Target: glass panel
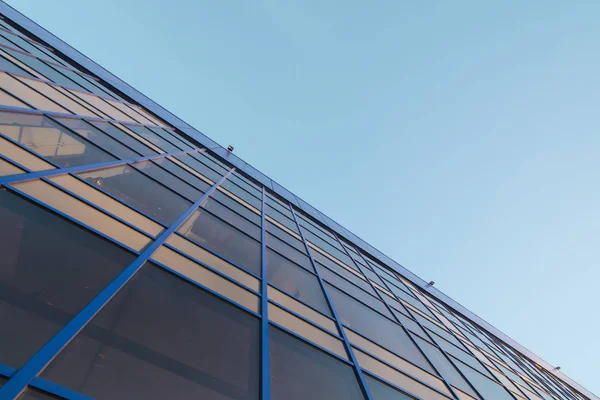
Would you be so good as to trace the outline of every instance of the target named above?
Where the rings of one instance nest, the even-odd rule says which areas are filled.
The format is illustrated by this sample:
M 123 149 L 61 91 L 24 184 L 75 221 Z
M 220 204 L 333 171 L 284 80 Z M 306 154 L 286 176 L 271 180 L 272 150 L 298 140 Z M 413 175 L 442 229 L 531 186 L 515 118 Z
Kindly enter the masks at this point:
M 191 203 L 130 166 L 126 165 L 77 174 L 92 185 L 112 195 L 142 212 L 153 217 L 167 226 L 172 223 L 192 205 Z
M 271 385 L 271 399 L 276 400 L 317 400 L 321 399 L 326 400 L 336 399 L 353 400 L 364 400 L 359 384 L 351 367 L 344 363 L 272 326 L 269 330 Z
M 453 345 L 442 339 L 439 339 L 437 336 L 433 335 L 436 343 L 448 354 L 449 354 L 470 366 L 478 371 L 479 371 L 489 377 L 489 374 L 483 367 L 480 362 L 470 355 Z
M 460 342 L 452 335 L 448 332 L 442 329 L 442 328 L 416 313 L 413 313 L 417 321 L 424 327 L 428 329 L 452 343 L 460 347 Z
M 223 176 L 208 167 L 190 155 L 181 155 L 174 158 L 176 158 L 209 179 L 214 182 L 216 182 Z
M 370 376 L 365 374 L 365 379 L 370 390 L 373 400 L 412 400 L 413 398 L 402 393 L 388 385 L 383 383 L 378 380 L 373 378 Z
M 307 270 L 314 273 L 314 270 L 311 263 L 309 258 L 302 252 L 288 245 L 277 237 L 268 232 L 267 235 L 267 243 L 269 247 L 281 254 Z
M 203 207 L 214 215 L 222 219 L 233 226 L 257 240 L 260 241 L 261 235 L 261 227 L 249 221 L 210 197 L 205 203 Z
M 192 398 L 250 400 L 258 399 L 259 369 L 259 321 L 254 317 L 187 282 L 151 265 L 145 265 L 132 279 L 50 365 L 42 374 L 43 378 L 98 399 L 177 399 Z
M 272 223 L 267 220 L 267 231 L 276 236 L 302 253 L 306 255 L 306 249 L 304 243 L 284 230 L 280 228 L 276 225 Z
M 140 142 L 130 135 L 124 131 L 118 128 L 114 125 L 110 123 L 101 121 L 88 121 L 93 125 L 104 132 L 125 145 L 134 150 L 138 153 L 144 156 L 148 156 L 157 154 L 156 152 Z
M 471 395 L 471 396 L 478 397 L 475 393 L 454 367 L 447 359 L 438 348 L 421 339 L 422 338 L 414 337 L 418 345 L 443 378 L 450 384 Z
M 359 302 L 330 285 L 327 284 L 327 291 L 338 315 L 343 324 L 387 349 L 401 356 L 429 372 L 433 372 L 426 360 L 400 326 L 396 324 L 379 314 L 373 311 Z
M 365 291 L 372 295 L 376 295 L 369 283 L 361 279 L 357 276 L 351 273 L 337 264 L 332 262 L 327 263 L 327 268 L 351 282 Z M 317 262 L 317 267 L 322 269 L 326 267 L 319 262 Z M 327 271 L 326 270 L 326 274 L 331 272 Z
M 498 384 L 465 365 L 460 362 L 456 362 L 456 366 L 483 397 L 484 399 L 505 400 L 510 400 L 513 398 L 509 395 L 508 391 Z
M 82 138 L 44 116 L 31 114 L 0 112 L 0 132 L 33 151 L 63 167 L 67 167 L 112 161 L 116 159 Z M 100 133 L 96 138 L 100 141 Z
M 172 161 L 167 158 L 161 158 L 153 161 L 155 163 L 179 178 L 188 184 L 193 186 L 198 189 L 204 193 L 212 186 L 193 174 L 182 167 L 177 165 Z
M 317 277 L 270 249 L 267 249 L 267 276 L 268 282 L 293 297 L 311 306 L 325 314 L 330 315 L 329 309 L 319 283 Z
M 14 96 L 31 105 L 35 108 L 42 110 L 70 114 L 69 110 L 61 106 L 35 91 L 15 78 L 1 71 L 0 76 L 0 87 Z
M 149 129 L 143 126 L 131 125 L 126 125 L 126 128 L 130 129 L 150 142 L 154 144 L 160 148 L 168 153 L 178 152 L 183 149 L 178 148 L 172 144 Z
M 225 175 L 229 170 L 229 168 L 224 166 L 221 162 L 217 161 L 216 159 L 205 152 L 199 153 L 192 153 L 191 156 L 199 161 L 208 167 L 213 170 L 220 176 Z
M 93 143 L 102 149 L 110 153 L 123 160 L 132 159 L 140 157 L 138 154 L 104 133 L 92 125 L 81 119 L 65 118 L 53 118 L 58 122 L 77 132 L 81 136 Z
M 5 58 L 1 56 L 0 57 L 0 69 L 8 72 L 13 73 L 27 77 L 33 77 L 29 73 L 15 64 L 11 62 Z
M 52 337 L 134 259 L 132 255 L 102 239 L 6 191 L 0 191 L 0 262 L 0 312 L 3 322 L 0 332 L 0 363 L 19 368 Z
M 251 238 L 203 209 L 199 209 L 185 222 L 179 230 L 183 235 L 204 246 L 249 272 L 260 277 L 261 271 L 261 247 L 259 242 Z
M 231 176 L 226 180 L 225 180 L 221 186 L 225 189 L 244 201 L 256 208 L 261 210 L 262 204 L 262 200 L 252 195 L 238 185 L 236 184 L 236 177 Z
M 147 175 L 184 197 L 193 202 L 198 201 L 204 192 L 199 190 L 183 181 L 151 161 L 146 161 L 142 162 L 138 162 L 131 164 L 131 166 Z
M 230 209 L 241 215 L 255 224 L 259 226 L 261 225 L 261 216 L 252 211 L 248 208 L 220 191 L 216 190 L 211 194 L 211 198 L 226 206 Z
M 61 399 L 58 397 L 52 396 L 52 395 L 40 392 L 36 390 L 31 389 L 25 391 L 22 396 L 19 397 L 19 400 L 52 400 Z

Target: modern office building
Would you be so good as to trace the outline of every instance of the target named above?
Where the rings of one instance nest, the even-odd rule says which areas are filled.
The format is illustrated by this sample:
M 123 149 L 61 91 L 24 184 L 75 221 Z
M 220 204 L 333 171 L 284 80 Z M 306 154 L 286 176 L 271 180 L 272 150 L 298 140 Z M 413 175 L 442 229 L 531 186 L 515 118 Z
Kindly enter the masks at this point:
M 599 400 L 596 396 L 314 208 L 4 3 L 0 3 L 0 298 L 0 399 L 176 399 L 241 400 L 370 399 Z

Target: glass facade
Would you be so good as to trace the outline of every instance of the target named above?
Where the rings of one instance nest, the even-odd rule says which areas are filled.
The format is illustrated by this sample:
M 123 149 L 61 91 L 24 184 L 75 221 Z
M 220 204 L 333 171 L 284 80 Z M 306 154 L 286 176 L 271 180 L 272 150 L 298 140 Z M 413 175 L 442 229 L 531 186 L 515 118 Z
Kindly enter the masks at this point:
M 193 398 L 224 400 L 369 399 L 440 399 L 589 400 L 598 398 L 436 290 L 298 198 L 1 2 L 0 7 L 0 293 L 0 399 L 174 399 Z

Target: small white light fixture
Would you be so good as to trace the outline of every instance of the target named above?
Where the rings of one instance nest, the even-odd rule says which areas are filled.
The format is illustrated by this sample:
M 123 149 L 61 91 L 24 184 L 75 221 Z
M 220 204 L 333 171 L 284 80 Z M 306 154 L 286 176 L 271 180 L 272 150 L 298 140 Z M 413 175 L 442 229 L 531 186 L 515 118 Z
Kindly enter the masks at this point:
M 233 152 L 234 148 L 234 146 L 230 145 L 229 145 L 227 149 L 229 152 Z
M 434 285 L 436 283 L 433 281 L 429 281 L 431 282 L 427 283 L 426 287 L 429 287 Z

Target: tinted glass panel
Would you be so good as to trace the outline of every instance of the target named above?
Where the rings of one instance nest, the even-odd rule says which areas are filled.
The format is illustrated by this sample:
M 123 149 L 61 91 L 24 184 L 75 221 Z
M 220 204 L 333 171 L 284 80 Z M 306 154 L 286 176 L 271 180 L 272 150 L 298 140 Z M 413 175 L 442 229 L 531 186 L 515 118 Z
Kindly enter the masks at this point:
M 0 363 L 17 368 L 21 366 L 69 321 L 79 311 L 127 266 L 134 259 L 132 255 L 104 240 L 6 191 L 0 191 L 0 272 L 0 314 L 2 318 L 2 328 L 0 332 Z
M 332 271 L 346 279 L 370 294 L 375 296 L 375 292 L 369 284 L 369 283 L 363 280 L 351 273 L 346 270 L 340 266 L 332 262 L 327 264 L 328 269 L 332 270 Z M 319 262 L 317 262 L 317 266 L 321 268 L 326 268 Z M 326 271 L 325 274 L 329 274 L 332 272 Z
M 308 304 L 325 314 L 330 315 L 328 307 L 317 277 L 270 249 L 267 249 L 267 276 L 268 282 L 293 297 L 303 302 Z
M 205 210 L 201 209 L 193 214 L 179 230 L 183 235 L 215 252 L 225 258 L 235 263 L 240 267 L 256 275 L 260 275 L 261 271 L 261 247 L 259 242 L 253 239 L 214 216 Z
M 112 124 L 107 122 L 97 121 L 90 121 L 90 123 L 110 136 L 134 150 L 143 156 L 147 156 L 156 154 L 156 152 L 140 142 L 132 136 Z
M 72 342 L 42 374 L 43 378 L 99 399 L 224 399 L 249 400 L 258 398 L 258 359 L 259 347 L 257 319 L 195 286 L 151 265 L 146 265 L 131 280 Z
M 261 216 L 252 211 L 248 208 L 232 198 L 217 190 L 211 194 L 211 198 L 226 206 L 230 209 L 241 215 L 245 218 L 253 222 L 257 225 L 261 225 Z
M 486 399 L 510 400 L 513 399 L 511 395 L 503 387 L 460 362 L 456 362 L 457 367 L 481 395 Z
M 490 375 L 483 367 L 479 361 L 467 353 L 452 345 L 451 344 L 435 335 L 432 335 L 435 341 L 446 353 L 451 355 L 465 363 L 475 369 L 488 376 Z
M 222 163 L 219 162 L 214 158 L 205 152 L 199 153 L 192 153 L 191 156 L 207 166 L 221 176 L 228 172 L 229 168 L 225 167 Z
M 127 128 L 133 131 L 147 140 L 160 148 L 168 153 L 177 152 L 183 150 L 178 148 L 163 138 L 158 135 L 154 132 L 143 126 L 131 125 L 126 125 Z
M 75 131 L 80 135 L 104 150 L 121 159 L 130 159 L 140 157 L 138 154 L 104 133 L 92 125 L 80 119 L 66 118 L 54 118 L 60 123 Z
M 16 65 L 5 58 L 1 56 L 0 57 L 0 68 L 1 70 L 17 74 L 22 75 L 26 77 L 33 77 L 29 73 L 24 70 Z
M 288 244 L 292 246 L 304 254 L 306 254 L 306 249 L 304 243 L 295 237 L 291 235 L 287 232 L 268 221 L 267 222 L 267 231 L 276 236 L 280 239 L 284 241 Z
M 201 174 L 214 182 L 216 182 L 220 179 L 222 175 L 216 172 L 205 165 L 190 155 L 175 156 L 178 159 Z
M 224 220 L 255 239 L 260 241 L 261 233 L 261 228 L 213 199 L 209 198 L 204 205 L 205 209 L 210 211 L 211 213 Z
M 389 386 L 365 374 L 365 378 L 370 390 L 373 400 L 412 400 L 413 397 L 408 396 Z
M 146 161 L 142 162 L 138 162 L 131 165 L 134 169 L 135 168 L 178 193 L 193 202 L 198 201 L 204 192 L 196 188 L 191 186 L 151 161 Z
M 457 371 L 455 367 L 451 364 L 438 348 L 417 337 L 414 339 L 430 361 L 441 375 L 448 383 L 469 394 L 477 398 L 477 396 L 467 383 Z
M 289 246 L 284 242 L 277 237 L 267 233 L 267 243 L 270 247 L 294 262 L 311 272 L 315 272 L 309 258 L 304 253 L 299 251 L 293 247 Z
M 120 166 L 111 168 L 82 173 L 78 175 L 94 186 L 109 193 L 140 211 L 153 217 L 164 224 L 169 225 L 173 222 L 190 207 L 192 203 L 181 197 L 130 166 Z
M 329 295 L 337 313 L 343 324 L 351 328 L 355 331 L 377 343 L 390 351 L 394 352 L 424 369 L 433 373 L 433 371 L 425 359 L 400 326 L 377 313 L 330 285 L 326 285 Z
M 271 372 L 271 399 L 276 400 L 330 400 L 334 399 L 355 400 L 364 400 L 361 390 L 351 367 L 309 345 L 302 342 L 274 327 L 269 328 Z
M 30 390 L 26 390 L 23 394 L 23 395 L 19 397 L 19 400 L 54 400 L 59 399 L 61 398 L 57 397 L 44 393 L 32 389 Z
M 31 114 L 0 112 L 0 132 L 33 151 L 63 167 L 67 167 L 106 162 L 116 159 L 79 136 L 70 132 L 65 128 L 43 116 Z
M 154 161 L 154 162 L 181 179 L 182 180 L 190 185 L 191 185 L 203 192 L 206 192 L 211 185 L 207 183 L 183 168 L 177 165 L 169 159 L 165 158 L 161 158 Z

